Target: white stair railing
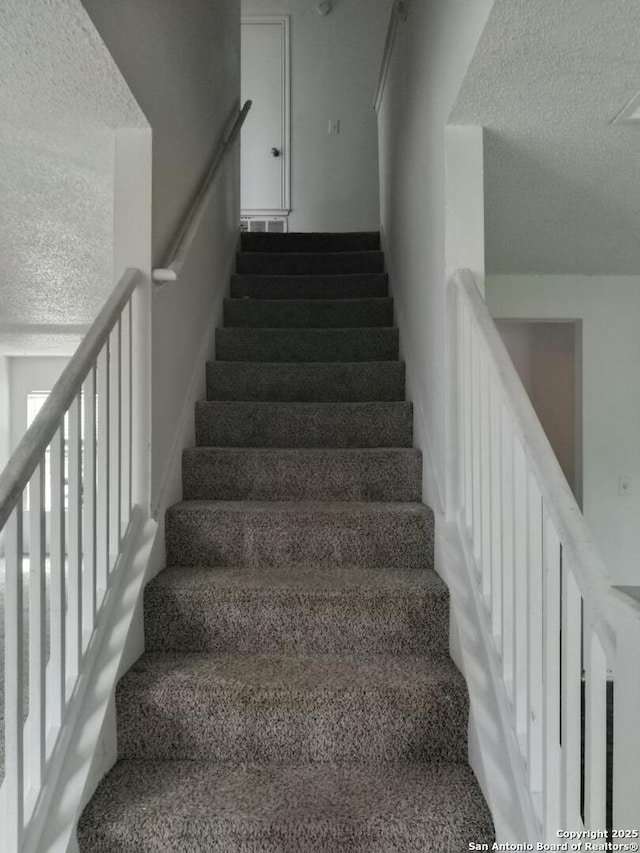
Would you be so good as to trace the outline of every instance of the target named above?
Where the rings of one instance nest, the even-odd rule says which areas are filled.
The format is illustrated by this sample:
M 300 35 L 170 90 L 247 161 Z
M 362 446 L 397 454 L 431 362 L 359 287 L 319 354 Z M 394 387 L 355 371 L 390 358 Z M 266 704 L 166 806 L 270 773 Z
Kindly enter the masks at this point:
M 592 537 L 470 272 L 461 270 L 448 282 L 450 382 L 449 519 L 457 525 L 485 619 L 486 638 L 493 652 L 498 687 L 506 697 L 506 724 L 516 734 L 515 771 L 525 787 L 535 819 L 537 837 L 526 841 L 563 842 L 562 832 L 605 833 L 608 825 L 607 809 L 612 807 L 614 833 L 637 832 L 640 813 L 640 613 L 632 600 L 611 588 L 608 573 L 595 548 Z M 613 737 L 613 803 L 607 803 L 607 737 Z M 614 677 L 614 731 L 607 731 L 607 677 Z
M 5 547 L 4 706 L 4 778 L 0 794 L 3 851 L 19 851 L 44 786 L 56 744 L 63 728 L 82 673 L 83 663 L 101 616 L 101 608 L 126 551 L 147 511 L 143 476 L 138 477 L 134 445 L 138 454 L 146 440 L 137 442 L 140 431 L 145 429 L 145 388 L 140 388 L 140 360 L 146 357 L 134 348 L 134 331 L 144 327 L 143 301 L 137 302 L 134 292 L 144 279 L 138 270 L 127 270 L 61 376 L 0 477 L 0 531 L 4 530 Z

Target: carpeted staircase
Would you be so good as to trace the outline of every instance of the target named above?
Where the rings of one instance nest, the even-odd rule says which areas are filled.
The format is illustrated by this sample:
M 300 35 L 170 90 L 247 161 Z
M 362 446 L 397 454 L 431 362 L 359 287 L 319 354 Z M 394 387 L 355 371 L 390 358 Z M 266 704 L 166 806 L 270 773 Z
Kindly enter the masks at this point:
M 421 454 L 412 448 L 412 408 L 404 399 L 404 365 L 398 361 L 398 341 L 377 234 L 244 234 L 214 361 L 207 371 L 208 398 L 196 410 L 197 446 L 183 454 L 184 501 L 170 508 L 166 520 L 167 568 L 147 588 L 145 598 L 146 653 L 120 682 L 117 692 L 119 759 L 86 809 L 79 825 L 80 848 L 87 853 L 272 852 L 359 851 L 366 853 L 467 851 L 469 843 L 493 840 L 491 818 L 466 759 L 467 695 L 464 681 L 448 656 L 448 593 L 433 569 L 433 515 L 421 502 Z

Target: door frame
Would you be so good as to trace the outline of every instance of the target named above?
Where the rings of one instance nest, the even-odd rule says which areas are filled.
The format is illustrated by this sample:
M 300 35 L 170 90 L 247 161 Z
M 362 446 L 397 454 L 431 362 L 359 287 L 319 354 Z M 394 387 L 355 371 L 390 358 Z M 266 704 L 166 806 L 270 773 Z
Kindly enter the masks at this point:
M 290 69 L 290 15 L 249 15 L 241 17 L 241 25 L 262 24 L 278 25 L 281 29 L 282 53 L 283 60 L 282 67 L 282 92 L 283 114 L 281 132 L 284 151 L 284 164 L 282 169 L 281 192 L 281 198 L 282 204 L 280 208 L 242 208 L 241 215 L 245 216 L 271 216 L 275 215 L 288 216 L 291 211 L 291 92 Z

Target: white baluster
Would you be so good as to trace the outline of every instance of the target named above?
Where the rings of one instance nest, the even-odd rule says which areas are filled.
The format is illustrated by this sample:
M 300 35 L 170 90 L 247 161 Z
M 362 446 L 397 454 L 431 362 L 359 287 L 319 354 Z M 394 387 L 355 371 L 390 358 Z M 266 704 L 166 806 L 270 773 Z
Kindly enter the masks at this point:
M 491 513 L 491 549 L 490 558 L 492 578 L 491 585 L 491 628 L 493 637 L 500 640 L 502 633 L 502 600 L 503 578 L 502 533 L 501 481 L 502 476 L 501 467 L 502 462 L 501 443 L 501 412 L 502 408 L 499 390 L 492 370 L 489 377 L 489 396 L 491 455 L 490 491 Z
M 92 366 L 84 383 L 83 414 L 83 446 L 84 462 L 83 505 L 84 563 L 84 569 L 82 593 L 83 601 L 83 614 L 82 619 L 84 639 L 83 649 L 88 646 L 95 623 L 96 613 L 97 559 L 96 536 L 96 415 L 95 397 L 96 393 L 96 369 Z
M 69 675 L 76 679 L 80 671 L 82 656 L 82 567 L 83 563 L 82 544 L 82 469 L 81 434 L 81 415 L 80 398 L 76 397 L 69 408 L 68 417 L 68 507 L 69 529 L 68 558 L 67 646 L 67 670 Z
M 30 481 L 29 498 L 29 562 L 30 570 L 29 593 L 29 697 L 28 752 L 29 760 L 28 783 L 35 792 L 41 788 L 46 756 L 46 687 L 45 683 L 46 665 L 46 585 L 45 562 L 45 463 L 42 459 Z
M 472 501 L 472 531 L 473 553 L 476 563 L 476 569 L 480 562 L 482 554 L 481 501 L 481 461 L 480 438 L 480 411 L 481 407 L 480 392 L 480 363 L 478 337 L 476 333 L 472 328 L 470 337 L 471 343 L 470 353 L 471 359 L 471 437 Z
M 640 788 L 640 734 L 638 725 L 640 706 L 640 655 L 638 651 L 640 644 L 640 617 L 634 606 L 618 607 L 615 614 L 616 634 L 616 651 L 614 677 L 613 776 L 613 828 L 620 830 L 638 827 L 638 799 Z
M 23 503 L 21 495 L 5 527 L 5 550 L 6 554 L 5 577 L 5 682 L 4 686 L 5 722 L 5 776 L 3 785 L 6 809 L 4 842 L 10 852 L 19 850 L 24 826 L 24 741 L 23 737 L 24 705 L 23 660 L 24 651 L 23 620 Z
M 513 605 L 515 626 L 514 633 L 514 665 L 515 699 L 514 705 L 516 729 L 520 739 L 523 755 L 526 755 L 526 735 L 528 724 L 527 699 L 528 687 L 527 624 L 529 617 L 529 601 L 528 576 L 529 548 L 528 542 L 529 528 L 528 489 L 526 459 L 520 441 L 516 439 L 514 446 L 514 575 Z
M 544 600 L 543 615 L 543 670 L 544 700 L 543 749 L 544 800 L 543 804 L 544 838 L 548 843 L 557 843 L 557 831 L 562 828 L 560 816 L 560 774 L 561 770 L 560 733 L 560 639 L 561 553 L 559 537 L 546 512 L 543 521 L 543 548 L 544 564 L 543 587 Z
M 515 701 L 514 652 L 515 613 L 514 608 L 514 578 L 515 564 L 514 541 L 514 464 L 513 453 L 514 443 L 512 423 L 505 405 L 501 408 L 501 472 L 502 564 L 503 568 L 502 583 L 502 640 L 501 649 L 503 676 L 508 695 L 513 705 Z
M 109 553 L 109 524 L 110 508 L 109 501 L 110 479 L 110 387 L 109 348 L 107 343 L 99 354 L 97 368 L 97 384 L 98 388 L 97 407 L 98 412 L 97 449 L 98 462 L 97 471 L 97 509 L 96 528 L 97 564 L 98 578 L 97 585 L 99 606 L 107 589 L 110 562 Z
M 462 362 L 463 374 L 463 415 L 464 433 L 463 446 L 464 490 L 463 494 L 464 500 L 464 517 L 466 528 L 471 532 L 473 524 L 473 483 L 472 460 L 472 409 L 471 386 L 471 338 L 469 316 L 463 306 L 462 313 L 462 331 L 461 335 L 463 346 L 463 358 Z
M 64 448 L 63 427 L 61 424 L 50 445 L 51 472 L 50 568 L 50 651 L 48 667 L 48 691 L 49 699 L 47 703 L 49 729 L 55 730 L 61 726 L 66 700 L 66 586 L 65 567 L 66 559 L 65 526 Z
M 121 460 L 121 431 L 122 427 L 121 418 L 121 326 L 119 321 L 110 334 L 110 398 L 109 402 L 110 424 L 110 481 L 109 498 L 110 502 L 109 527 L 109 539 L 110 567 L 113 568 L 117 556 L 119 552 L 122 535 L 121 512 L 121 485 L 122 481 Z
M 132 383 L 133 360 L 132 343 L 132 303 L 130 300 L 122 313 L 122 360 L 121 365 L 122 407 L 122 493 L 121 502 L 125 527 L 130 517 L 132 506 L 132 444 L 133 440 L 132 423 L 132 412 L 133 408 L 132 393 L 133 388 Z
M 570 830 L 580 829 L 582 823 L 580 812 L 581 763 L 581 596 L 566 551 L 563 555 L 562 577 L 561 664 L 561 745 L 562 749 L 561 772 L 562 779 L 561 794 L 561 827 Z
M 542 792 L 543 786 L 543 625 L 543 509 L 540 491 L 532 475 L 528 475 L 528 591 L 529 605 L 527 611 L 528 645 L 528 764 L 530 789 L 535 792 Z
M 480 505 L 481 551 L 482 591 L 488 607 L 490 607 L 491 583 L 492 578 L 491 563 L 491 532 L 492 528 L 491 511 L 491 454 L 489 382 L 488 369 L 485 350 L 481 348 L 479 355 L 480 403 L 480 467 Z
M 606 737 L 607 733 L 606 720 L 607 709 L 606 688 L 606 657 L 598 637 L 586 618 L 585 621 L 583 644 L 585 661 L 585 794 L 584 806 L 585 826 L 592 830 L 602 830 L 606 828 Z

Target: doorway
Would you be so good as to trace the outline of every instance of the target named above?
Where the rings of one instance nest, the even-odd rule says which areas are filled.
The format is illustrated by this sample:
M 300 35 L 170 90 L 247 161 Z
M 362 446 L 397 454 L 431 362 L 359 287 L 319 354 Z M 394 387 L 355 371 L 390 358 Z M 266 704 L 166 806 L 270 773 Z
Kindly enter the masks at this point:
M 242 101 L 249 99 L 253 102 L 243 130 L 241 148 L 241 212 L 243 216 L 287 216 L 290 211 L 290 96 L 289 16 L 252 16 L 242 18 L 241 35 L 241 79 Z
M 582 507 L 582 333 L 581 321 L 538 321 L 511 319 L 497 319 L 496 325 L 568 483 L 580 507 Z

